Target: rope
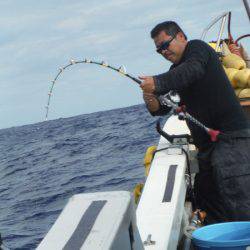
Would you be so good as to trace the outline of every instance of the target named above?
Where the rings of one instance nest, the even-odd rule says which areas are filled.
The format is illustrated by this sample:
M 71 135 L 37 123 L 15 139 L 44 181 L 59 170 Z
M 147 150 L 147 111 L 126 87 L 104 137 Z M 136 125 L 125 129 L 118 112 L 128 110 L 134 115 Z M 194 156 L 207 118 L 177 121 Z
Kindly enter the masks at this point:
M 235 40 L 235 42 L 237 45 L 239 41 L 244 38 L 249 37 L 250 37 L 250 34 L 246 34 L 241 36 Z

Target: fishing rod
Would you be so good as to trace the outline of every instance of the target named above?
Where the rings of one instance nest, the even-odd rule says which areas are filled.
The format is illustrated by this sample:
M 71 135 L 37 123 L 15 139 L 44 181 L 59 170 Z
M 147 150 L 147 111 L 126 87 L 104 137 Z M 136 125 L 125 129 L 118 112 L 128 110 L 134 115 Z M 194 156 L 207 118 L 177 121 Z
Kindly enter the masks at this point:
M 180 106 L 170 98 L 174 95 L 172 91 L 171 90 L 168 94 L 160 96 L 159 100 L 162 105 L 166 105 L 172 108 L 175 114 L 178 114 L 179 118 L 180 119 L 184 120 L 188 120 L 195 124 L 207 132 L 207 133 L 210 137 L 211 141 L 217 141 L 217 138 L 220 133 L 220 131 L 214 130 L 210 128 L 207 127 L 192 116 L 187 112 L 186 111 L 184 106 Z M 127 73 L 126 74 L 126 70 L 124 66 L 122 66 L 118 68 L 114 67 L 103 61 L 101 62 L 85 59 L 84 60 L 76 61 L 72 59 L 68 65 L 59 68 L 59 71 L 55 77 L 52 81 L 52 84 L 48 94 L 48 99 L 46 107 L 46 113 L 45 120 L 47 120 L 49 111 L 49 107 L 51 98 L 55 83 L 64 70 L 73 65 L 86 63 L 91 64 L 95 64 L 104 67 L 108 68 L 117 72 L 124 76 L 129 78 L 135 82 L 140 85 L 143 82 L 141 81 L 135 77 Z
M 141 81 L 131 75 L 127 73 L 126 74 L 126 70 L 124 66 L 117 68 L 108 64 L 108 63 L 103 61 L 101 62 L 91 60 L 87 59 L 77 61 L 72 59 L 71 61 L 70 59 L 70 63 L 62 67 L 60 67 L 58 72 L 54 79 L 52 80 L 52 84 L 49 91 L 47 105 L 45 106 L 46 110 L 45 121 L 47 121 L 48 117 L 49 110 L 51 97 L 53 92 L 54 86 L 59 77 L 63 72 L 66 69 L 72 66 L 72 65 L 81 64 L 93 64 L 108 68 L 117 72 L 124 76 L 128 77 L 129 78 L 140 85 Z

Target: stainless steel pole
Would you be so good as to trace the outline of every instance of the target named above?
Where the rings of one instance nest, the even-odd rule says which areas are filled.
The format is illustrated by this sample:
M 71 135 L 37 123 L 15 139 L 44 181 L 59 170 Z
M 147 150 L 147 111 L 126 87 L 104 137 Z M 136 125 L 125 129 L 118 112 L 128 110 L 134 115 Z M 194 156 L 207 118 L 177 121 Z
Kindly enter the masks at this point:
M 249 20 L 250 22 L 250 9 L 249 5 L 248 0 L 243 0 L 243 1 L 246 11 L 248 15 Z

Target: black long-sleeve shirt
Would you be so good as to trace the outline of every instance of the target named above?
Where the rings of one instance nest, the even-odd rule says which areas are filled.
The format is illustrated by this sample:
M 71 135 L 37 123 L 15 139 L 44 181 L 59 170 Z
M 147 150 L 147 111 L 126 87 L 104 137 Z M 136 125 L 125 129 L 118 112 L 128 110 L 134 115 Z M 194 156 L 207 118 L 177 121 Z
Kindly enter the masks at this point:
M 171 90 L 175 90 L 180 95 L 181 103 L 185 105 L 187 111 L 194 117 L 208 127 L 225 132 L 240 130 L 248 127 L 248 122 L 238 100 L 215 51 L 208 45 L 204 42 L 199 40 L 193 40 L 188 42 L 180 62 L 177 64 L 173 64 L 168 72 L 154 76 L 156 87 L 155 94 L 158 95 L 165 94 Z M 187 123 L 193 137 L 195 145 L 200 149 L 205 148 L 211 144 L 210 139 L 206 132 L 192 123 L 188 122 Z M 153 115 L 162 115 L 170 111 L 167 108 L 161 107 L 159 111 L 151 113 Z

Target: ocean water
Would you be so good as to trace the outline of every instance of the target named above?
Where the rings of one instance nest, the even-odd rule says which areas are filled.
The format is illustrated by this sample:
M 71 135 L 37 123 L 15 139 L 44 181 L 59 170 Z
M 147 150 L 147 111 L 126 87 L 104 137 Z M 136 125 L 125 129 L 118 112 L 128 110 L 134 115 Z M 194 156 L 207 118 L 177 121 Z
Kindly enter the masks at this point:
M 155 129 L 155 120 L 147 111 L 144 105 L 137 105 L 131 107 L 83 115 L 23 126 L 0 130 L 0 232 L 3 238 L 4 245 L 11 249 L 33 249 L 37 246 L 53 224 L 70 197 L 74 194 L 99 191 L 118 190 L 132 190 L 136 184 L 144 180 L 143 156 L 148 146 L 158 144 L 159 136 Z

